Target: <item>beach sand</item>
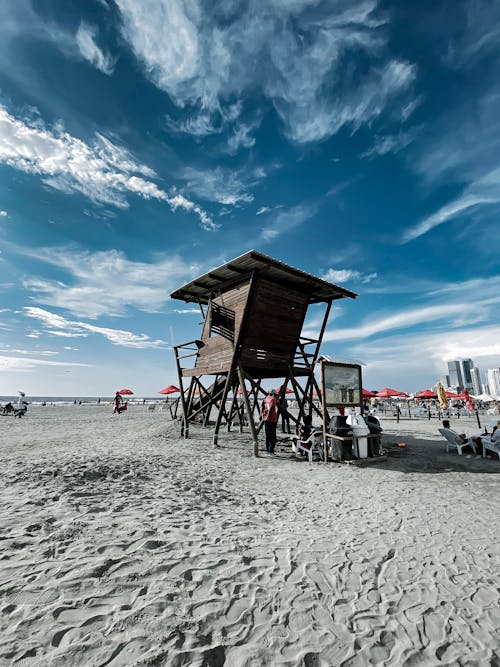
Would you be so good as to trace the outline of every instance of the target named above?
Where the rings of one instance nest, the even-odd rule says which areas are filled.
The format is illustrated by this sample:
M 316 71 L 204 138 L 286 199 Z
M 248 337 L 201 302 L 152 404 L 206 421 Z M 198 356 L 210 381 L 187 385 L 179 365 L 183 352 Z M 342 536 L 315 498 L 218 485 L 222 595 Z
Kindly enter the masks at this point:
M 364 467 L 294 461 L 288 443 L 281 443 L 278 457 L 253 459 L 249 434 L 222 433 L 219 450 L 211 446 L 211 431 L 193 427 L 189 440 L 180 440 L 178 426 L 166 412 L 133 405 L 123 416 L 112 415 L 110 406 L 32 407 L 25 418 L 0 417 L 1 462 L 0 543 L 0 664 L 31 666 L 193 665 L 198 667 L 279 665 L 312 667 L 346 665 L 500 665 L 499 460 L 445 453 L 445 441 L 437 434 L 438 420 L 382 420 L 388 459 Z M 475 421 L 462 419 L 453 423 L 462 432 L 477 433 Z

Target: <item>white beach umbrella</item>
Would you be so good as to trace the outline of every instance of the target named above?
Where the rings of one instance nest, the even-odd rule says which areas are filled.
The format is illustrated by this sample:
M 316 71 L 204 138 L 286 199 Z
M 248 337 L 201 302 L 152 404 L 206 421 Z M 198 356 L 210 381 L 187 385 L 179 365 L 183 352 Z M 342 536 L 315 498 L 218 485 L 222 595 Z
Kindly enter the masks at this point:
M 484 402 L 490 402 L 495 400 L 495 398 L 488 394 L 484 393 L 481 394 L 473 397 L 476 401 L 477 400 Z

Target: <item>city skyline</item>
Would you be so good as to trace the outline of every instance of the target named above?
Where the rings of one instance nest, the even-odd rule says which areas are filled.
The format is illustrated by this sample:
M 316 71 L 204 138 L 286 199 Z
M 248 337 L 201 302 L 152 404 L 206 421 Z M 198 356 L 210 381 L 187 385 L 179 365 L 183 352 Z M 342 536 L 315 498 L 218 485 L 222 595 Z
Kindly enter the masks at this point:
M 482 371 L 477 367 L 472 359 L 469 358 L 465 359 L 458 359 L 448 362 L 448 374 L 441 377 L 441 382 L 445 388 L 460 390 L 467 389 L 473 395 L 487 394 L 500 397 L 500 366 L 496 368 L 489 368 Z

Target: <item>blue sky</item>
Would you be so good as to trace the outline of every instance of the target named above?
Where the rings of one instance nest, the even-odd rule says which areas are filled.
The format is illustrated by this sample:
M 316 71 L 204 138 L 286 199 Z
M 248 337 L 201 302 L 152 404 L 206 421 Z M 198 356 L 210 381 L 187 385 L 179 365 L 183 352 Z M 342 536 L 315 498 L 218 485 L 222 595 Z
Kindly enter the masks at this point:
M 448 359 L 471 357 L 481 369 L 500 366 L 500 282 L 498 240 L 500 197 L 500 4 L 492 0 L 454 0 L 417 3 L 338 0 L 86 0 L 2 0 L 0 16 L 0 396 L 23 390 L 32 395 L 105 395 L 127 385 L 138 395 L 152 395 L 177 379 L 171 346 L 199 336 L 200 310 L 168 298 L 171 292 L 192 278 L 252 248 L 359 293 L 358 299 L 338 301 L 326 329 L 324 353 L 364 361 L 364 385 L 373 389 L 388 386 L 414 391 L 433 385 L 444 372 Z M 314 332 L 317 313 L 312 310 L 308 328 Z

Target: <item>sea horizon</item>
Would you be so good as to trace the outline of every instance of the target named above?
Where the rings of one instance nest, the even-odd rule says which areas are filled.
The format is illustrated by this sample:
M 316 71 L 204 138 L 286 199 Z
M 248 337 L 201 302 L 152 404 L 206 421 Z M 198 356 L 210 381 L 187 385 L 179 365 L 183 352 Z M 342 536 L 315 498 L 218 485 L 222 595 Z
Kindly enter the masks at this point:
M 73 405 L 75 401 L 78 404 L 96 405 L 95 404 L 112 402 L 115 393 L 108 395 L 94 396 L 58 395 L 60 396 L 46 395 L 35 396 L 27 395 L 26 398 L 29 404 L 35 405 L 44 403 L 49 404 L 64 404 Z M 165 402 L 165 397 L 143 396 L 127 396 L 123 399 L 130 403 L 155 402 Z M 13 402 L 18 400 L 18 393 L 10 395 L 4 395 L 0 396 L 0 403 Z

